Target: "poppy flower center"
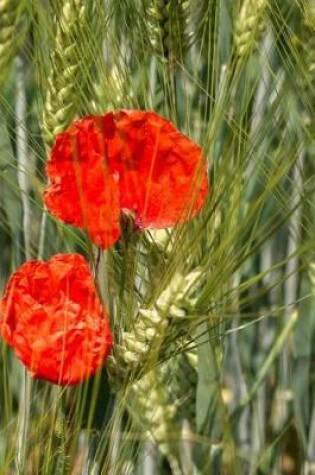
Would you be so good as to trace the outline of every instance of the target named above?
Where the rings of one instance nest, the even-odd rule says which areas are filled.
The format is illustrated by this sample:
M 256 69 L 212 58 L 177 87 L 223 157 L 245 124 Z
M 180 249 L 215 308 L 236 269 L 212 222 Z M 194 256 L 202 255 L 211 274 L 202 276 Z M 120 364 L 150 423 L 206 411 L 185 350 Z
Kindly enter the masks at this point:
M 126 241 L 135 233 L 143 229 L 143 224 L 142 226 L 141 218 L 136 210 L 131 210 L 126 208 L 122 208 L 120 215 L 120 226 L 121 234 Z

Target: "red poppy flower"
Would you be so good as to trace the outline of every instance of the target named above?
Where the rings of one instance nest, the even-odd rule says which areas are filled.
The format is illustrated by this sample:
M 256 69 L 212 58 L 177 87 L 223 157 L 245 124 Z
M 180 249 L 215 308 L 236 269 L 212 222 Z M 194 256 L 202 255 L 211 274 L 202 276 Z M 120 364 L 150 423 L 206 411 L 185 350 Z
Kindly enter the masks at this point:
M 106 313 L 96 293 L 93 279 L 86 261 L 80 254 L 57 254 L 47 262 L 34 260 L 26 262 L 11 276 L 0 304 L 0 333 L 7 343 L 12 346 L 17 356 L 31 372 L 34 377 L 44 379 L 54 383 L 65 385 L 78 383 L 94 373 L 103 363 L 111 348 L 112 338 Z
M 44 200 L 47 207 L 55 216 L 69 224 L 87 229 L 92 240 L 98 245 L 105 248 L 114 244 L 120 236 L 120 213 L 126 211 L 131 213 L 137 226 L 141 228 L 162 228 L 185 222 L 200 211 L 208 191 L 205 161 L 200 147 L 176 129 L 172 123 L 153 112 L 120 110 L 102 115 L 91 115 L 77 121 L 64 132 L 58 135 L 46 168 L 50 183 L 44 194 Z

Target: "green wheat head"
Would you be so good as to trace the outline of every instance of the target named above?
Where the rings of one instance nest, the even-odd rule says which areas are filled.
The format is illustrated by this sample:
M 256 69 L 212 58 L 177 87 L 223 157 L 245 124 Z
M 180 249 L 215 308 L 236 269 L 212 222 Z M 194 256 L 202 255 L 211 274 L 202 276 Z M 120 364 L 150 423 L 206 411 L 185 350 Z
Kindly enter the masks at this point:
M 194 350 L 184 354 L 180 354 L 176 356 L 148 372 L 144 377 L 132 383 L 127 392 L 126 402 L 128 411 L 141 430 L 145 430 L 146 437 L 154 442 L 163 455 L 168 459 L 173 471 L 177 472 L 180 465 L 180 442 L 183 419 L 187 420 L 191 428 L 195 428 L 197 371 L 197 356 Z
M 27 25 L 25 11 L 25 2 L 17 0 L 0 0 L 0 84 L 3 84 L 7 78 L 14 59 L 25 37 L 26 30 Z
M 85 94 L 89 83 L 89 79 L 93 73 L 92 68 L 94 60 L 95 51 L 93 51 L 94 42 L 97 38 L 98 26 L 102 18 L 99 2 L 87 2 L 83 0 L 68 0 L 64 2 L 57 2 L 53 9 L 54 36 L 49 54 L 49 61 L 47 83 L 45 87 L 46 92 L 44 100 L 43 119 L 43 128 L 46 142 L 51 145 L 56 135 L 67 127 L 75 117 L 84 111 Z
M 154 363 L 161 358 L 167 349 L 167 343 L 166 333 L 170 326 L 185 325 L 189 320 L 189 310 L 193 305 L 193 300 L 191 295 L 195 290 L 201 275 L 200 271 L 197 270 L 184 275 L 177 273 L 150 308 L 140 308 L 137 317 L 133 326 L 133 330 L 129 332 L 121 332 L 119 342 L 115 343 L 113 355 L 108 359 L 108 371 L 111 379 L 116 387 L 130 382 L 130 378 L 137 378 L 143 371 L 147 367 Z
M 159 369 L 150 371 L 146 376 L 133 383 L 129 391 L 129 398 L 130 411 L 138 420 L 142 427 L 146 427 L 147 436 L 153 438 L 154 442 L 158 444 L 160 450 L 166 455 L 172 453 L 172 445 L 168 441 L 170 432 L 175 431 L 174 425 L 177 408 L 176 404 L 172 402 L 171 395 L 162 374 Z M 148 398 L 148 393 L 151 396 Z
M 191 11 L 191 0 L 145 0 L 144 5 L 147 13 L 147 25 L 149 40 L 153 51 L 160 57 L 170 61 L 182 61 L 190 45 L 191 41 L 192 33 L 190 29 L 189 19 Z
M 238 56 L 243 57 L 247 57 L 254 49 L 264 30 L 265 24 L 265 17 L 264 15 L 269 3 L 269 0 L 244 0 L 237 18 L 235 27 L 234 40 L 235 45 Z

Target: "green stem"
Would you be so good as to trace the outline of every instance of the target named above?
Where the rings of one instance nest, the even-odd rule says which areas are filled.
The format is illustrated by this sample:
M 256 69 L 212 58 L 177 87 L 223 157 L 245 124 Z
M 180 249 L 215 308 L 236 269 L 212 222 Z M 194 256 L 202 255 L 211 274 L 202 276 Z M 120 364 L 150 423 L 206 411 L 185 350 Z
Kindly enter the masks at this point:
M 29 183 L 27 174 L 30 164 L 28 158 L 27 132 L 26 119 L 26 101 L 25 78 L 25 61 L 21 54 L 17 59 L 16 82 L 16 87 L 17 91 L 15 113 L 16 111 L 16 143 L 18 167 L 17 175 L 19 187 L 21 192 L 23 209 L 23 231 L 26 260 L 31 258 L 31 238 L 30 234 L 31 226 L 31 211 L 29 197 Z M 20 403 L 19 407 L 20 413 L 17 446 L 17 466 L 19 473 L 24 473 L 26 461 L 26 449 L 30 419 L 31 405 L 31 381 L 29 376 L 25 369 L 22 369 L 22 382 L 20 396 Z
M 249 391 L 247 396 L 241 401 L 240 406 L 242 408 L 249 404 L 256 394 L 259 388 L 263 382 L 268 372 L 274 361 L 282 350 L 298 320 L 298 314 L 299 313 L 295 312 L 290 315 L 288 320 L 286 324 L 275 343 L 264 363 L 261 368 L 258 374 L 255 382 Z

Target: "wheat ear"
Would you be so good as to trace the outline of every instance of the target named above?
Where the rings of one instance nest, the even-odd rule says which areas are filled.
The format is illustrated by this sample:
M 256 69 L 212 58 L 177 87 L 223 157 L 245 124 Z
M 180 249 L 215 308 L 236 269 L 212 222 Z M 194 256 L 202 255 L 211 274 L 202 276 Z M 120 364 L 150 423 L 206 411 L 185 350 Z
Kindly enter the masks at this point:
M 265 24 L 265 11 L 269 3 L 269 0 L 244 0 L 238 16 L 236 20 L 234 40 L 237 53 L 239 57 L 248 57 L 255 48 L 264 30 Z
M 132 332 L 122 332 L 119 343 L 115 344 L 113 355 L 109 358 L 107 366 L 109 375 L 113 385 L 118 388 L 126 383 L 141 376 L 145 368 L 152 366 L 161 358 L 168 345 L 165 345 L 166 339 L 166 332 L 170 325 L 178 325 L 187 324 L 189 311 L 194 305 L 192 295 L 199 283 L 201 273 L 198 269 L 185 275 L 178 273 L 172 278 L 169 284 L 161 293 L 154 304 L 151 307 L 144 309 L 140 307 Z
M 191 43 L 192 35 L 192 31 L 190 31 L 191 0 L 146 0 L 145 3 L 147 15 L 148 35 L 150 44 L 154 51 L 159 57 L 169 61 L 182 61 Z
M 136 381 L 128 388 L 127 399 L 127 408 L 134 420 L 139 425 L 141 430 L 145 429 L 147 438 L 153 441 L 161 452 L 168 460 L 173 474 L 182 473 L 180 459 L 181 430 L 183 419 L 188 420 L 191 427 L 195 427 L 195 402 L 197 375 L 196 368 L 197 359 L 194 350 L 191 354 L 180 354 L 153 369 L 140 379 Z
M 25 19 L 25 4 L 23 1 L 13 0 L 0 0 L 0 84 L 4 83 L 8 76 L 11 66 L 25 35 L 26 29 L 26 22 L 22 20 Z
M 98 2 L 94 2 L 91 8 L 84 0 L 68 0 L 60 4 L 60 8 L 56 11 L 54 19 L 55 23 L 55 36 L 53 40 L 53 46 L 50 52 L 50 61 L 46 89 L 46 96 L 44 101 L 43 120 L 43 127 L 46 143 L 51 145 L 56 135 L 67 127 L 71 122 L 81 111 L 84 102 L 89 75 L 93 64 L 95 52 L 91 46 L 91 38 L 95 33 L 93 23 L 93 18 L 96 12 Z

